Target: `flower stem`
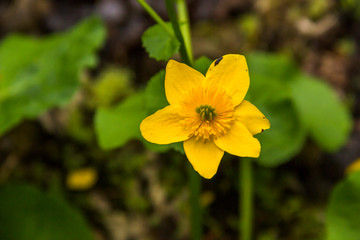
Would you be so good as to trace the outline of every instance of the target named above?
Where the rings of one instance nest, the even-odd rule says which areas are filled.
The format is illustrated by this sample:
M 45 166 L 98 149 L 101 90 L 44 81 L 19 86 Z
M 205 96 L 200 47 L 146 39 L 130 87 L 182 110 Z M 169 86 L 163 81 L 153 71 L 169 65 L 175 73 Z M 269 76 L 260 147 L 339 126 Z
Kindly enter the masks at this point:
M 193 55 L 192 51 L 190 29 L 187 8 L 185 0 L 177 0 L 177 6 L 179 14 L 179 19 L 176 13 L 173 0 L 165 0 L 167 10 L 173 29 L 170 29 L 168 26 L 154 10 L 143 0 L 137 0 L 142 6 L 156 22 L 164 28 L 170 35 L 177 38 L 180 43 L 180 53 L 182 61 L 189 66 L 193 66 Z M 202 211 L 200 205 L 201 182 L 201 178 L 194 170 L 190 164 L 188 168 L 190 191 L 190 200 L 191 214 L 190 218 L 191 234 L 191 240 L 200 240 L 202 233 Z M 180 28 L 179 21 L 182 23 Z
M 137 0 L 138 2 L 148 13 L 159 25 L 163 27 L 170 36 L 175 37 L 174 34 L 174 32 L 172 30 L 162 19 L 151 7 L 145 0 Z
M 189 20 L 189 16 L 187 8 L 186 1 L 184 0 L 177 0 L 178 18 L 179 16 L 180 29 L 182 33 L 184 40 L 185 48 L 189 57 L 191 64 L 193 64 L 193 57 L 191 39 L 190 29 Z
M 240 159 L 239 168 L 239 184 L 241 191 L 239 191 L 239 201 L 240 199 L 239 206 L 239 215 L 241 216 L 241 220 L 239 222 L 239 240 L 252 240 L 252 231 L 253 209 L 253 194 L 252 187 L 253 189 L 252 174 L 252 160 L 249 158 Z
M 183 60 L 181 61 L 190 66 L 192 66 L 192 62 L 189 57 L 188 53 L 186 49 L 184 39 L 182 33 L 180 29 L 178 18 L 176 13 L 173 0 L 165 0 L 166 8 L 176 37 L 180 43 L 180 54 L 182 59 Z
M 179 16 L 178 18 L 176 13 L 174 5 L 173 0 L 165 0 L 167 11 L 169 15 L 170 20 L 172 24 L 175 35 L 180 43 L 180 54 L 183 62 L 190 66 L 194 65 L 193 64 L 190 29 L 188 15 L 186 3 L 184 0 L 178 0 L 177 5 Z M 191 240 L 200 240 L 202 233 L 202 210 L 200 205 L 201 181 L 201 177 L 194 170 L 189 163 L 188 172 L 189 176 L 190 192 L 190 199 L 191 215 L 190 219 L 191 235 Z M 181 23 L 181 28 L 179 25 L 179 20 Z
M 194 240 L 199 240 L 201 239 L 202 231 L 202 226 L 201 222 L 202 212 L 200 205 L 199 198 L 200 200 L 201 186 L 201 180 L 200 176 L 196 173 L 190 164 L 189 165 L 188 170 L 190 186 L 190 202 L 191 212 L 190 223 L 191 239 Z

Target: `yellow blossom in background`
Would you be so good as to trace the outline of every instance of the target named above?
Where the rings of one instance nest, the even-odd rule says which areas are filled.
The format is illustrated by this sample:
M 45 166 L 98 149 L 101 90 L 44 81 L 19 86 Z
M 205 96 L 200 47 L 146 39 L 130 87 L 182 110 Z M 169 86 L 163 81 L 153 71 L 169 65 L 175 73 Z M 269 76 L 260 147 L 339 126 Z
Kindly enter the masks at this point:
M 348 166 L 345 171 L 348 175 L 349 174 L 356 171 L 360 171 L 360 158 L 358 158 Z
M 185 154 L 196 171 L 202 176 L 209 179 L 214 176 L 225 151 L 231 154 L 244 157 L 259 157 L 261 147 L 259 141 L 252 136 L 270 127 L 270 123 L 262 113 L 253 105 L 244 99 L 250 84 L 247 65 L 244 55 L 230 54 L 219 58 L 211 64 L 205 76 L 185 64 L 170 59 L 166 67 L 165 84 L 166 97 L 170 105 L 160 110 L 143 120 L 140 126 L 141 133 L 147 141 L 158 144 L 168 144 L 183 141 Z
M 82 168 L 73 171 L 69 173 L 66 180 L 66 184 L 69 189 L 74 190 L 86 190 L 90 188 L 95 185 L 96 182 L 98 177 L 97 172 L 94 168 Z

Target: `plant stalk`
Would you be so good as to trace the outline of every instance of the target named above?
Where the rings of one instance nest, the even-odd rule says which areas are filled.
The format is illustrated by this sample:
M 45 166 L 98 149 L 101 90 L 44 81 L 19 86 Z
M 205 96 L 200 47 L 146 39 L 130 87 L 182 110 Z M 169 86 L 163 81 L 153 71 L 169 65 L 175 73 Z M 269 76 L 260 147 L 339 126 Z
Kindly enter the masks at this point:
M 166 7 L 172 26 L 176 37 L 180 43 L 180 54 L 183 62 L 189 66 L 192 66 L 192 63 L 190 59 L 187 51 L 185 45 L 184 39 L 182 33 L 180 29 L 178 18 L 175 9 L 173 0 L 165 0 Z
M 249 158 L 241 158 L 239 165 L 239 186 L 241 186 L 239 192 L 239 201 L 240 199 L 239 206 L 239 216 L 241 216 L 241 220 L 239 222 L 239 240 L 252 240 L 252 232 L 253 210 L 253 191 L 252 160 Z
M 154 20 L 155 21 L 161 26 L 165 29 L 165 30 L 170 36 L 175 37 L 174 34 L 174 33 L 171 28 L 167 25 L 165 21 L 163 21 L 161 17 L 157 14 L 145 0 L 137 0 L 139 4 L 143 7 Z
M 173 0 L 165 0 L 167 11 L 169 15 L 170 20 L 172 24 L 175 35 L 180 43 L 180 54 L 183 62 L 191 67 L 193 64 L 191 42 L 190 29 L 188 16 L 186 2 L 182 0 L 177 1 L 177 5 L 179 14 L 179 18 L 176 13 Z M 193 240 L 200 240 L 202 233 L 202 210 L 200 205 L 201 183 L 201 178 L 197 172 L 196 173 L 189 163 L 188 172 L 189 176 L 190 192 L 190 203 L 191 211 L 190 216 L 191 238 Z M 179 21 L 181 21 L 181 26 L 180 28 Z
M 185 48 L 187 52 L 191 64 L 193 64 L 193 57 L 191 40 L 190 27 L 189 20 L 189 16 L 187 7 L 186 2 L 185 0 L 177 0 L 178 17 L 179 19 L 180 29 L 182 33 L 184 40 Z
M 202 210 L 201 208 L 199 198 L 200 200 L 201 186 L 201 177 L 197 174 L 199 173 L 195 172 L 191 165 L 192 164 L 189 164 L 188 171 L 189 176 L 190 192 L 190 205 L 191 209 L 190 218 L 190 227 L 191 239 L 194 240 L 199 240 L 201 239 L 202 231 L 202 226 L 201 222 L 202 218 Z
M 176 13 L 173 0 L 165 0 L 167 10 L 173 29 L 170 29 L 168 26 L 154 10 L 143 0 L 137 0 L 156 22 L 162 26 L 170 35 L 177 38 L 180 43 L 180 54 L 182 62 L 190 66 L 194 65 L 193 64 L 193 57 L 191 43 L 191 39 L 189 22 L 187 8 L 185 0 L 177 0 L 177 6 L 179 14 L 179 19 Z M 194 170 L 189 163 L 188 171 L 190 188 L 190 203 L 191 211 L 190 215 L 191 237 L 192 240 L 200 240 L 202 233 L 202 210 L 200 205 L 201 183 L 201 177 Z M 181 21 L 181 26 L 180 28 L 179 21 Z

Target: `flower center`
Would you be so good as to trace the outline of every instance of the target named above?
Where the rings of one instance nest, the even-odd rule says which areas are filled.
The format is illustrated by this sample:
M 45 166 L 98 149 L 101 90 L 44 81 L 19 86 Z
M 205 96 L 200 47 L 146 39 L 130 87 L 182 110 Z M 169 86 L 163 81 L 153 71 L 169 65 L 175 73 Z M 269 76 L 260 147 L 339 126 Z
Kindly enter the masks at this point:
M 206 105 L 201 105 L 195 109 L 196 113 L 198 113 L 200 116 L 201 120 L 205 120 L 212 121 L 216 116 L 215 108 L 214 108 L 210 105 L 204 104 Z
M 232 126 L 234 119 L 234 108 L 231 97 L 222 89 L 212 87 L 200 88 L 202 87 L 191 90 L 188 94 L 184 102 L 181 103 L 181 114 L 184 118 L 184 127 L 192 131 L 193 132 L 192 136 L 201 141 L 208 141 L 219 137 L 225 134 Z

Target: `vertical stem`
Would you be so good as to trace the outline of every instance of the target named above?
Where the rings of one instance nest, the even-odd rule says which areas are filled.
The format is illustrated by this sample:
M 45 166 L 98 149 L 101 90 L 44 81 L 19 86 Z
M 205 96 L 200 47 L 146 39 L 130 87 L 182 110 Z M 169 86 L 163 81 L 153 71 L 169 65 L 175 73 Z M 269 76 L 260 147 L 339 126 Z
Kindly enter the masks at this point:
M 187 8 L 185 0 L 177 0 L 178 16 L 176 15 L 174 5 L 171 0 L 165 0 L 166 5 L 167 9 L 174 31 L 174 32 L 180 43 L 180 52 L 183 62 L 191 66 L 193 65 L 193 57 L 191 43 L 191 39 L 189 22 Z M 202 233 L 202 210 L 200 205 L 201 183 L 201 177 L 194 170 L 189 163 L 188 171 L 190 184 L 190 199 L 191 215 L 190 219 L 191 235 L 191 240 L 200 240 Z
M 252 188 L 253 190 L 252 175 L 252 160 L 249 158 L 241 158 L 239 165 L 239 186 L 241 186 L 239 192 L 239 200 L 242 199 L 239 203 L 239 211 L 240 209 L 239 215 L 241 216 L 241 220 L 239 222 L 239 231 L 241 232 L 239 235 L 239 240 L 252 240 L 252 231 L 253 209 L 253 193 Z
M 173 0 L 165 0 L 167 10 L 173 29 L 171 32 L 166 24 L 147 3 L 143 0 L 137 0 L 151 16 L 155 21 L 164 27 L 166 31 L 173 36 L 174 32 L 176 37 L 180 43 L 180 54 L 183 62 L 191 67 L 193 64 L 193 57 L 191 43 L 190 29 L 187 8 L 185 0 L 178 0 L 177 5 L 179 13 L 179 18 L 177 15 L 175 9 Z M 190 219 L 191 233 L 191 240 L 200 240 L 202 233 L 202 213 L 200 205 L 201 182 L 201 178 L 194 170 L 189 163 L 188 172 L 189 176 L 190 192 L 190 199 L 191 215 Z M 181 22 L 181 27 L 179 24 L 179 19 Z
M 137 0 L 139 4 L 143 7 L 154 20 L 166 30 L 169 35 L 174 37 L 174 34 L 170 27 L 166 24 L 158 14 L 152 9 L 150 5 L 149 6 L 145 0 Z
M 184 40 L 185 48 L 188 54 L 190 62 L 193 63 L 193 58 L 192 49 L 191 38 L 189 20 L 189 16 L 187 8 L 186 1 L 184 0 L 177 0 L 178 18 L 179 16 L 180 29 L 182 33 Z
M 192 62 L 191 62 L 187 51 L 185 47 L 185 44 L 183 36 L 181 31 L 180 28 L 176 11 L 175 10 L 174 4 L 173 0 L 165 0 L 166 7 L 172 26 L 176 37 L 180 43 L 180 54 L 183 62 L 188 65 L 191 66 L 192 66 Z
M 190 202 L 191 212 L 190 223 L 191 239 L 194 240 L 199 240 L 201 239 L 202 231 L 202 223 L 201 225 L 202 211 L 200 205 L 199 198 L 200 200 L 201 186 L 201 179 L 197 172 L 196 173 L 190 164 L 188 166 L 188 170 L 190 185 Z

